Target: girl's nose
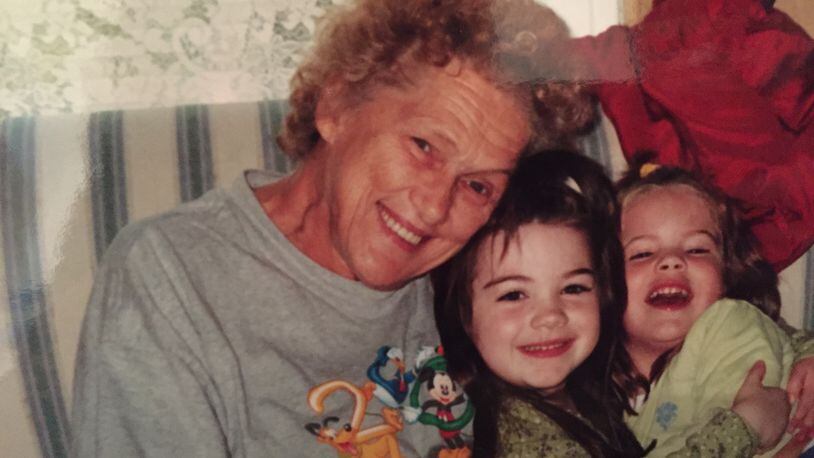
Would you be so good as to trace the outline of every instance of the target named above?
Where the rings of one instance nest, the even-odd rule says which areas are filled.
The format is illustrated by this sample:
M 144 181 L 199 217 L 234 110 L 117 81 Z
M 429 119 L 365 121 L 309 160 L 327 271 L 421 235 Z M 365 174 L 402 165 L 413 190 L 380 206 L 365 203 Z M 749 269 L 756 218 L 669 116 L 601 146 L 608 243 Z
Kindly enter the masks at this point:
M 658 270 L 663 271 L 683 270 L 686 266 L 685 260 L 683 256 L 673 253 L 669 253 L 661 258 L 658 264 Z
M 539 304 L 536 309 L 531 321 L 532 327 L 537 328 L 541 327 L 554 328 L 561 326 L 567 323 L 568 319 L 562 308 L 557 304 L 547 303 L 549 304 Z

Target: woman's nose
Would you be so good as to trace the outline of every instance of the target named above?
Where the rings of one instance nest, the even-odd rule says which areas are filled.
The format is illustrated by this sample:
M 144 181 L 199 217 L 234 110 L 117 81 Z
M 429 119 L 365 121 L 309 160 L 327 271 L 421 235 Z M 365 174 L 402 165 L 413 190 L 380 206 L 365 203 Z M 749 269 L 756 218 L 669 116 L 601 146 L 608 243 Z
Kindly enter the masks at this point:
M 438 179 L 422 184 L 417 184 L 411 193 L 411 200 L 419 216 L 423 223 L 429 226 L 433 226 L 439 224 L 447 219 L 452 206 L 453 196 L 452 188 L 454 184 L 445 183 L 447 180 Z

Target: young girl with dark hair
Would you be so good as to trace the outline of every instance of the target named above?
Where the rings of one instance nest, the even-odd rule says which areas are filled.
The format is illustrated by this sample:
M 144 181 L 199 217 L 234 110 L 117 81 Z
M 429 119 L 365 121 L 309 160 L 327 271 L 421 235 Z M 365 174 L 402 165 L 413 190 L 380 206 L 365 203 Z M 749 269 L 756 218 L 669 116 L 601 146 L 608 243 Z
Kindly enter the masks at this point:
M 616 237 L 615 202 L 612 186 L 600 166 L 587 158 L 571 153 L 549 152 L 521 160 L 493 217 L 454 258 L 433 272 L 435 315 L 450 372 L 464 387 L 476 407 L 474 456 L 641 456 L 644 451 L 621 420 L 628 401 L 624 393 L 610 378 L 610 364 L 621 344 L 625 291 L 621 251 Z

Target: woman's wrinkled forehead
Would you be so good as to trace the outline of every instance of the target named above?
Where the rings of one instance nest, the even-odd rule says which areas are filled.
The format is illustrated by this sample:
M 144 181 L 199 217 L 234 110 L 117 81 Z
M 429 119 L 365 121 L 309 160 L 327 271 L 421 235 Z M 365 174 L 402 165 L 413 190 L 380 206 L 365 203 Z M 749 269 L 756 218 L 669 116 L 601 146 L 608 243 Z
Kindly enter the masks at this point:
M 423 59 L 411 50 L 396 60 L 394 64 L 377 72 L 362 80 L 356 81 L 345 77 L 351 93 L 361 99 L 367 99 L 372 96 L 376 89 L 384 86 L 399 87 L 419 86 L 426 79 L 441 70 L 444 74 L 454 77 L 460 76 L 466 69 L 474 70 L 480 77 L 489 82 L 497 89 L 512 97 L 517 105 L 529 116 L 529 124 L 532 124 L 531 113 L 532 99 L 533 95 L 528 85 L 524 82 L 515 82 L 512 76 L 498 70 L 492 65 L 485 61 L 479 61 L 458 57 L 453 57 L 448 61 L 442 64 L 436 63 Z

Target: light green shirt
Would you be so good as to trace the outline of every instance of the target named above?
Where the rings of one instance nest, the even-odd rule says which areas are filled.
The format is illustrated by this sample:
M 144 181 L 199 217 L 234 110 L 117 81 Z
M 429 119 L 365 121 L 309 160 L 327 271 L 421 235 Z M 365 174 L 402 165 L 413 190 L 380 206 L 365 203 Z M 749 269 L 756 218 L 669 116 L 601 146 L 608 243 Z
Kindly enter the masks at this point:
M 765 386 L 785 386 L 794 357 L 790 339 L 773 321 L 748 302 L 723 299 L 713 304 L 695 323 L 688 334 L 680 351 L 676 354 L 659 379 L 652 385 L 649 397 L 637 410 L 639 415 L 626 417 L 626 422 L 642 444 L 648 445 L 653 439 L 657 441 L 656 449 L 648 456 L 663 457 L 688 446 L 687 438 L 700 432 L 713 417 L 732 406 L 734 398 L 748 371 L 757 360 L 764 360 L 767 369 L 764 381 Z M 730 450 L 737 450 L 746 438 L 742 433 L 718 439 Z M 744 448 L 744 453 L 733 456 L 751 456 L 751 448 Z

